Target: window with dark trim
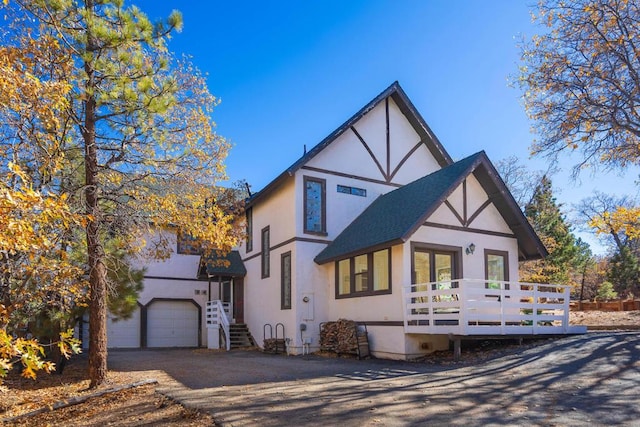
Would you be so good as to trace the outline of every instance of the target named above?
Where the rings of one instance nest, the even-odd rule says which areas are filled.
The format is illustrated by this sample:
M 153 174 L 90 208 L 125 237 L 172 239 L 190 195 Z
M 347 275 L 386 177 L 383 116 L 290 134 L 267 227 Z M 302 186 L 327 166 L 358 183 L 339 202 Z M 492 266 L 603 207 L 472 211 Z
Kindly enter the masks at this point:
M 338 193 L 349 194 L 364 197 L 366 197 L 366 189 L 342 185 L 337 184 L 337 191 Z
M 281 254 L 281 310 L 291 309 L 291 289 L 292 285 L 291 270 L 291 251 Z
M 508 252 L 495 250 L 485 249 L 484 253 L 485 269 L 485 279 L 487 280 L 485 287 L 489 289 L 500 289 L 502 284 L 498 282 L 509 281 Z M 509 285 L 505 283 L 505 289 L 509 289 Z
M 270 276 L 270 230 L 269 226 L 268 226 L 261 230 L 261 268 L 262 278 L 266 278 Z
M 336 262 L 336 287 L 335 294 L 336 298 L 356 297 L 391 293 L 391 249 L 384 249 L 382 250 L 360 255 L 346 259 L 340 260 Z
M 252 208 L 250 207 L 245 211 L 246 219 L 246 253 L 253 251 L 253 227 Z
M 177 246 L 176 250 L 178 254 L 193 255 L 202 255 L 202 250 L 201 246 L 197 240 L 188 234 L 178 231 L 177 234 Z
M 304 233 L 326 235 L 326 180 L 304 176 Z

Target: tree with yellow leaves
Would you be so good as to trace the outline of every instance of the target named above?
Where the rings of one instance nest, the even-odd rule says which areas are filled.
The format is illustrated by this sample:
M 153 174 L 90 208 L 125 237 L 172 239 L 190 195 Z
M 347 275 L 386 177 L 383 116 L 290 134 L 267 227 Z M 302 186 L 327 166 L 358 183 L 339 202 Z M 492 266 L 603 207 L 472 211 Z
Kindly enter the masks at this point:
M 541 0 L 538 4 L 538 13 L 533 18 L 545 27 L 545 32 L 534 37 L 522 46 L 522 64 L 519 82 L 524 92 L 525 106 L 539 138 L 532 147 L 533 153 L 547 155 L 554 159 L 563 151 L 579 151 L 583 156 L 578 168 L 588 164 L 609 167 L 621 167 L 640 163 L 640 90 L 640 5 L 637 1 L 619 0 Z
M 640 52 L 640 2 L 625 0 L 540 0 L 534 20 L 543 25 L 545 31 L 522 45 L 522 63 L 519 84 L 524 93 L 524 104 L 539 137 L 532 147 L 533 154 L 545 155 L 555 161 L 562 152 L 578 152 L 582 158 L 574 168 L 575 175 L 585 166 L 600 166 L 611 169 L 640 164 Z M 640 237 L 640 209 L 636 207 L 613 206 L 590 223 L 597 233 L 623 232 L 631 240 Z
M 140 250 L 153 257 L 168 256 L 168 241 L 155 239 L 153 248 L 141 248 L 140 241 L 155 228 L 172 227 L 201 242 L 205 252 L 228 250 L 236 244 L 242 230 L 228 203 L 228 191 L 220 188 L 218 183 L 225 178 L 223 163 L 230 144 L 215 133 L 211 113 L 218 102 L 209 92 L 203 75 L 186 58 L 176 59 L 167 48 L 168 35 L 182 26 L 180 13 L 175 12 L 164 22 L 152 23 L 136 6 L 126 7 L 123 0 L 87 1 L 65 0 L 19 0 L 9 3 L 9 9 L 28 14 L 36 29 L 23 25 L 15 35 L 29 38 L 32 34 L 53 39 L 69 59 L 66 81 L 69 85 L 68 105 L 59 119 L 65 125 L 51 131 L 59 145 L 63 173 L 52 178 L 47 184 L 68 197 L 68 203 L 83 217 L 90 302 L 89 374 L 92 388 L 99 385 L 106 379 L 106 326 L 108 274 L 107 242 L 116 235 L 119 249 L 132 256 Z M 24 46 L 24 40 L 17 39 L 16 45 Z
M 70 86 L 63 78 L 68 70 L 64 55 L 54 38 L 29 34 L 21 38 L 19 44 L 1 44 L 0 49 L 0 211 L 0 380 L 16 364 L 21 364 L 23 376 L 34 377 L 38 370 L 52 371 L 54 363 L 44 361 L 45 347 L 30 334 L 28 327 L 32 320 L 44 312 L 51 316 L 56 316 L 83 302 L 85 292 L 84 269 L 67 256 L 71 244 L 68 240 L 69 233 L 84 224 L 84 218 L 73 211 L 68 202 L 68 195 L 51 191 L 50 183 L 61 164 L 60 145 L 64 124 L 60 119 L 67 109 Z M 62 330 L 58 337 L 52 337 L 57 343 L 57 351 L 47 350 L 68 356 L 72 351 L 80 351 L 70 332 Z
M 28 177 L 15 165 L 9 164 L 10 172 L 0 190 L 0 379 L 4 376 L 14 363 L 21 362 L 24 376 L 34 377 L 37 370 L 51 371 L 55 367 L 52 363 L 43 361 L 44 350 L 41 344 L 29 336 L 28 326 L 30 321 L 45 311 L 52 313 L 63 313 L 82 303 L 84 295 L 84 270 L 68 258 L 66 234 L 76 226 L 82 226 L 83 217 L 71 211 L 65 196 L 47 195 L 34 190 Z M 72 331 L 62 331 L 57 347 L 63 355 L 68 356 L 71 351 L 78 352 L 77 342 L 71 339 Z
M 617 197 L 597 192 L 592 196 L 582 200 L 577 209 L 578 214 L 583 221 L 596 232 L 609 247 L 611 255 L 608 266 L 607 278 L 619 293 L 625 295 L 640 295 L 640 241 L 638 234 L 640 227 L 640 221 L 639 208 L 634 200 L 628 197 Z

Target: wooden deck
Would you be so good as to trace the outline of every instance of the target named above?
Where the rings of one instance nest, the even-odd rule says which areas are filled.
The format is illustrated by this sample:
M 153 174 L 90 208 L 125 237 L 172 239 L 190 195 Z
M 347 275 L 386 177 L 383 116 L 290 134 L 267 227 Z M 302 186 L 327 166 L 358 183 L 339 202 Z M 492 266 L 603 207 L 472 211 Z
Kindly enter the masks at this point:
M 410 285 L 403 288 L 404 318 L 405 333 L 457 335 L 461 336 L 492 335 L 550 335 L 586 333 L 586 326 L 569 326 L 569 287 L 564 285 L 540 284 L 517 282 L 502 282 L 471 279 L 460 279 L 447 282 L 436 282 Z

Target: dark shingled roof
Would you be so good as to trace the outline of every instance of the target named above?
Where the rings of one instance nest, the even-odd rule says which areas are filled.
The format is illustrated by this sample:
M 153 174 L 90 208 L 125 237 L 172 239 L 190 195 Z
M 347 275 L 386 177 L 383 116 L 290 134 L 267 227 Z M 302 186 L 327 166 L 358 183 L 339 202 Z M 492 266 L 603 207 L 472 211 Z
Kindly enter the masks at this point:
M 451 158 L 410 100 L 404 91 L 396 81 L 366 105 L 328 136 L 310 150 L 261 190 L 250 197 L 247 201 L 246 208 L 250 207 L 277 188 L 283 181 L 292 176 L 298 170 L 319 153 L 386 98 L 391 97 L 410 123 L 441 167 L 447 166 L 453 162 Z
M 225 257 L 220 257 L 213 255 L 206 260 L 206 271 L 209 276 L 220 276 L 243 277 L 245 276 L 247 272 L 238 250 L 230 251 Z M 218 263 L 219 260 L 224 260 L 228 262 L 227 267 L 223 266 Z
M 377 199 L 322 251 L 316 257 L 314 262 L 321 264 L 380 249 L 405 242 L 447 198 L 470 173 L 474 174 L 517 237 L 520 248 L 520 259 L 536 259 L 547 255 L 546 250 L 524 216 L 484 152 L 479 152 L 422 178 L 381 196 Z

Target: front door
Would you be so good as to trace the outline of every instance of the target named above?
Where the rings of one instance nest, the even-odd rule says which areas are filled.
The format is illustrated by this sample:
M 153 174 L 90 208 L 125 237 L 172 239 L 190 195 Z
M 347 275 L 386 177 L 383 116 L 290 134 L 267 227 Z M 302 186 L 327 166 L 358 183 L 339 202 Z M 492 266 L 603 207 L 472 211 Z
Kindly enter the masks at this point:
M 457 251 L 424 248 L 420 247 L 414 247 L 412 264 L 413 268 L 412 275 L 412 284 L 418 284 L 434 282 L 439 282 L 438 288 L 457 287 L 457 283 L 452 285 L 452 279 L 458 279 L 457 268 Z
M 234 317 L 237 323 L 244 323 L 244 297 L 243 278 L 236 278 L 233 282 L 233 303 Z
M 459 278 L 458 270 L 459 255 L 460 251 L 455 248 L 419 246 L 415 245 L 413 249 L 412 262 L 412 284 L 417 285 L 414 289 L 417 291 L 426 291 L 429 289 L 427 284 L 432 283 L 430 290 L 458 288 L 458 283 L 454 280 Z M 457 299 L 457 294 L 441 294 L 433 297 L 434 301 L 449 301 Z M 427 297 L 418 297 L 412 302 L 431 304 Z M 428 307 L 414 309 L 415 313 L 419 313 L 428 314 Z

